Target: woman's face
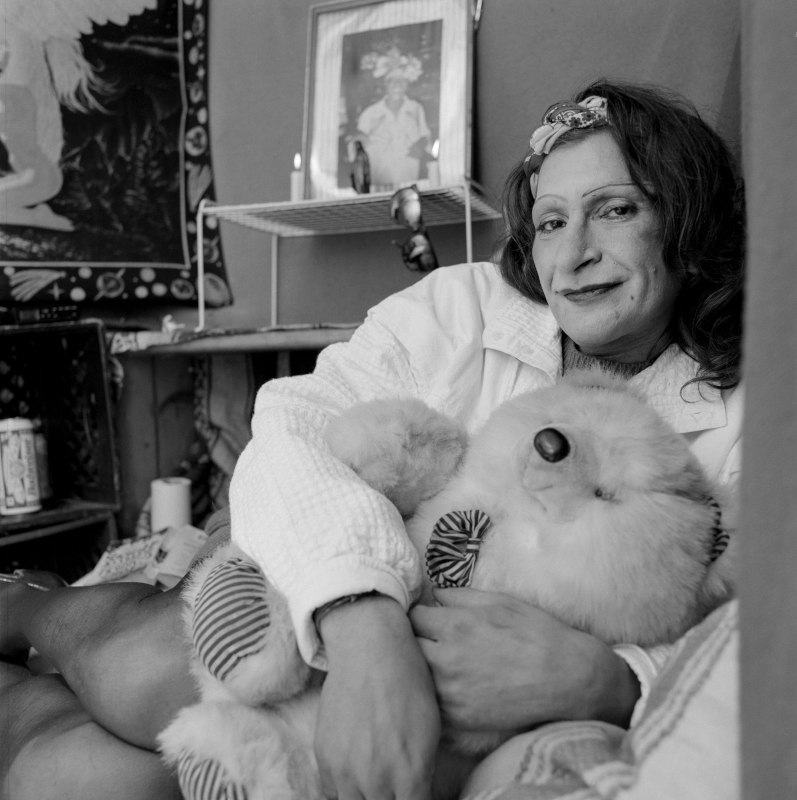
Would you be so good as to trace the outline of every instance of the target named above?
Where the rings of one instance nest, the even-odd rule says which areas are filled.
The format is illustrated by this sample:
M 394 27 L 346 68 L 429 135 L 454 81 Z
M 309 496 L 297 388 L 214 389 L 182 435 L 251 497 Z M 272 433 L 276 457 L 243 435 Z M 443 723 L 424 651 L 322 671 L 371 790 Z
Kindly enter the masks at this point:
M 585 353 L 624 362 L 644 361 L 654 353 L 670 323 L 681 281 L 668 270 L 663 260 L 659 223 L 651 204 L 632 181 L 620 150 L 609 133 L 604 131 L 554 150 L 542 161 L 532 213 L 535 235 L 532 253 L 546 299 L 561 328 Z

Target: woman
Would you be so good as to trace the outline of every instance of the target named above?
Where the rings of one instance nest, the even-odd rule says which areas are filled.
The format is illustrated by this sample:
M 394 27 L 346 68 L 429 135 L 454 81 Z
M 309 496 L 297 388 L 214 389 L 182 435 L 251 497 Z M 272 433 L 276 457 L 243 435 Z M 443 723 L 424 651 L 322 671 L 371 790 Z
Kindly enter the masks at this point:
M 506 206 L 510 232 L 501 257 L 501 276 L 488 264 L 440 270 L 407 291 L 380 304 L 348 345 L 328 348 L 313 375 L 267 385 L 258 396 L 251 443 L 240 458 L 232 484 L 232 534 L 288 596 L 303 655 L 312 663 L 328 666 L 316 750 L 331 793 L 341 797 L 426 797 L 437 728 L 428 663 L 443 714 L 456 724 L 520 728 L 548 719 L 595 717 L 627 723 L 654 669 L 649 655 L 630 649 L 627 663 L 598 642 L 528 610 L 468 592 L 438 593 L 444 609 L 417 608 L 410 613 L 414 632 L 404 613 L 419 582 L 418 559 L 407 543 L 397 513 L 379 495 L 360 486 L 318 446 L 326 418 L 358 399 L 411 392 L 475 428 L 496 405 L 514 394 L 552 382 L 563 369 L 596 360 L 625 375 L 689 441 L 710 475 L 731 481 L 738 470 L 741 400 L 738 389 L 741 328 L 742 228 L 738 181 L 730 155 L 716 135 L 694 113 L 661 93 L 602 81 L 587 87 L 575 99 L 600 98 L 581 110 L 556 109 L 532 139 L 532 153 L 509 177 Z M 503 703 L 480 688 L 501 676 Z M 312 487 L 317 503 L 304 502 Z
M 288 598 L 304 658 L 328 669 L 315 746 L 328 794 L 340 798 L 427 798 L 441 716 L 461 727 L 524 730 L 547 720 L 600 719 L 624 725 L 641 712 L 657 656 L 632 647 L 615 650 L 521 602 L 464 589 L 438 591 L 439 607 L 407 610 L 420 582 L 420 568 L 394 506 L 355 479 L 322 445 L 321 432 L 328 419 L 359 399 L 413 393 L 475 428 L 506 398 L 552 382 L 566 370 L 595 361 L 628 378 L 688 440 L 710 476 L 732 481 L 739 469 L 741 398 L 739 384 L 742 272 L 742 216 L 737 175 L 727 149 L 691 108 L 657 91 L 599 81 L 576 95 L 577 104 L 552 109 L 532 139 L 532 152 L 509 176 L 506 195 L 508 234 L 499 265 L 478 264 L 440 270 L 376 307 L 349 343 L 328 347 L 313 374 L 269 382 L 258 395 L 251 441 L 239 460 L 231 487 L 232 534 Z M 167 639 L 177 631 L 175 594 L 149 595 L 146 588 L 99 587 L 108 591 L 96 612 L 89 609 L 98 594 L 74 593 L 82 626 L 99 619 L 112 601 L 118 631 L 96 623 L 81 649 L 73 645 L 80 632 L 61 589 L 38 596 L 34 625 L 19 624 L 5 640 L 33 644 L 53 660 L 95 718 L 128 740 L 146 746 L 162 719 L 143 711 L 132 727 L 125 718 L 137 709 L 112 710 L 113 683 L 132 672 L 138 691 L 161 697 L 187 656 L 170 649 L 171 662 L 161 669 L 162 651 L 139 633 L 142 616 Z M 120 666 L 117 639 L 132 634 L 140 640 L 135 663 Z M 34 591 L 16 587 L 8 619 L 19 620 Z M 104 655 L 115 670 L 113 682 L 95 668 L 92 681 L 77 682 Z M 58 653 L 47 630 L 67 620 L 68 628 Z M 190 700 L 191 690 L 181 685 L 170 697 L 173 707 Z M 169 703 L 159 703 L 162 717 L 174 712 Z M 134 665 L 147 664 L 145 681 Z

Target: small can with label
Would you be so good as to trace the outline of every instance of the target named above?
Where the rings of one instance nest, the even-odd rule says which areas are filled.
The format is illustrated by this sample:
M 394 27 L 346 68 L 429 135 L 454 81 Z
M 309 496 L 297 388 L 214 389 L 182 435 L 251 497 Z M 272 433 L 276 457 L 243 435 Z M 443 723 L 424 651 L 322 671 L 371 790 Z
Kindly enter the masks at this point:
M 48 449 L 47 440 L 44 433 L 42 423 L 40 419 L 32 419 L 37 466 L 37 472 L 40 495 L 40 499 L 43 505 L 54 496 L 50 481 Z
M 0 420 L 0 515 L 11 515 L 34 512 L 41 509 L 41 497 L 38 477 L 36 447 L 33 424 L 31 420 L 16 417 Z

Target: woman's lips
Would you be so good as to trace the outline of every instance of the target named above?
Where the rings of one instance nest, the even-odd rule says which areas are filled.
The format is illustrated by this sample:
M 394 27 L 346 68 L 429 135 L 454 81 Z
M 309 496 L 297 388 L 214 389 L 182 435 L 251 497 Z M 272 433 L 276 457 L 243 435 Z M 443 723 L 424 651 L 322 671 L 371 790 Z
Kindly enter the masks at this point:
M 590 300 L 605 294 L 609 292 L 621 284 L 619 283 L 604 283 L 591 285 L 576 289 L 565 289 L 559 293 L 569 300 L 577 302 Z

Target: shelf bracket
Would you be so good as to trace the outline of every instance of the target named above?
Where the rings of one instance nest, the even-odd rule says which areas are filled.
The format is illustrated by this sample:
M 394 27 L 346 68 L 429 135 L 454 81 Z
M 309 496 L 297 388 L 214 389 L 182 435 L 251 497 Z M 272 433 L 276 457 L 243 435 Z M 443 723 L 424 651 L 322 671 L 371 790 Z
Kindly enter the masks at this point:
M 272 234 L 271 249 L 271 274 L 270 323 L 272 327 L 278 326 L 278 305 L 279 253 L 279 241 L 280 237 L 276 234 Z
M 470 193 L 470 183 L 466 182 L 463 186 L 464 192 L 465 222 L 466 238 L 466 262 L 470 265 L 473 261 L 472 226 L 471 196 Z
M 198 314 L 197 326 L 195 328 L 196 332 L 204 330 L 205 324 L 204 267 L 204 224 L 205 210 L 208 202 L 206 198 L 203 198 L 198 205 L 196 222 L 197 228 L 196 234 L 197 268 L 197 292 Z

